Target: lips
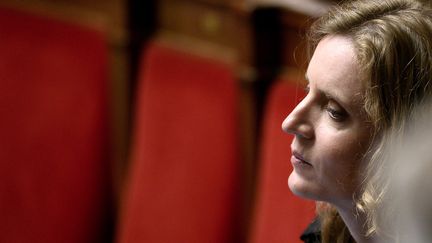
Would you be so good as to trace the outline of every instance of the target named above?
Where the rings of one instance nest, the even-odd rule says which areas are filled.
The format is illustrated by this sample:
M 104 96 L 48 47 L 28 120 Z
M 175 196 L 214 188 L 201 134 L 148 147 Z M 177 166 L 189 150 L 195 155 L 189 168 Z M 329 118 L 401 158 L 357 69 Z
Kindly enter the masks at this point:
M 298 163 L 307 164 L 305 165 L 313 166 L 308 162 L 307 162 L 301 154 L 296 151 L 293 151 L 292 154 L 295 159 Z

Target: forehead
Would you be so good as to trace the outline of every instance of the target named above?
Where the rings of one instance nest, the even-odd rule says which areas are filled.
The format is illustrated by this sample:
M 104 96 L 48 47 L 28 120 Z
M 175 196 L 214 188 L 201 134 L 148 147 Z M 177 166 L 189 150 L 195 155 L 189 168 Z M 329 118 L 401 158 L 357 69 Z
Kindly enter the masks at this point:
M 356 59 L 355 51 L 352 43 L 349 38 L 341 36 L 329 36 L 321 40 L 317 47 L 311 60 L 306 75 L 310 83 L 311 87 L 315 86 L 326 93 L 336 94 L 341 99 L 346 102 L 353 102 L 353 99 L 360 99 L 363 92 L 362 83 L 359 77 L 359 68 Z

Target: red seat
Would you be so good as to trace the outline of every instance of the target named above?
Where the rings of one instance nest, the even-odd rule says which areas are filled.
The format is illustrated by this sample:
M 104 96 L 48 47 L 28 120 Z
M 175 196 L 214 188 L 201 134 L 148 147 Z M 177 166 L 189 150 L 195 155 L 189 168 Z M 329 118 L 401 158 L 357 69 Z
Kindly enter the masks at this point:
M 107 55 L 104 36 L 99 32 L 42 17 L 7 9 L 0 9 L 0 177 L 0 242 L 29 243 L 84 243 L 107 242 L 110 223 L 109 218 L 111 203 L 109 178 L 110 174 L 107 158 L 107 65 Z
M 215 60 L 194 55 L 160 44 L 152 43 L 143 57 L 139 82 L 138 97 L 135 121 L 134 140 L 128 188 L 120 223 L 120 231 L 116 242 L 123 243 L 150 242 L 155 243 L 206 243 L 235 242 L 235 224 L 239 194 L 239 159 L 237 105 L 237 92 L 233 75 L 229 67 Z
M 272 87 L 267 104 L 265 113 L 261 148 L 259 180 L 253 226 L 251 232 L 250 243 L 288 243 L 301 242 L 299 238 L 301 234 L 314 217 L 315 213 L 315 206 L 314 202 L 301 199 L 293 195 L 290 191 L 287 185 L 287 179 L 292 169 L 290 162 L 291 153 L 290 148 L 292 137 L 282 132 L 281 127 L 282 122 L 286 116 L 295 106 L 298 100 L 304 96 L 302 89 L 294 84 L 287 82 L 279 82 Z

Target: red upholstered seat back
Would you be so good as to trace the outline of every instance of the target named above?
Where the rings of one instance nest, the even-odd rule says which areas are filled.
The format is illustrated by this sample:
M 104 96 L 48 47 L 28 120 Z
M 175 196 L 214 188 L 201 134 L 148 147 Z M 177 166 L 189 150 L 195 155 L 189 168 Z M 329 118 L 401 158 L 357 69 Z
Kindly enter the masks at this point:
M 128 189 L 123 209 L 118 242 L 123 243 L 146 242 L 183 243 L 210 243 L 235 242 L 233 238 L 237 202 L 240 195 L 238 183 L 239 150 L 238 145 L 237 92 L 232 72 L 226 65 L 213 60 L 192 55 L 160 44 L 152 43 L 144 56 L 141 68 L 143 72 L 139 80 L 138 98 L 136 113 L 133 149 Z
M 105 40 L 101 33 L 42 17 L 0 8 L 0 216 L 0 242 L 29 243 L 84 243 L 107 242 L 108 215 L 110 207 L 109 164 L 106 156 L 107 140 L 106 99 L 107 77 Z
M 251 233 L 251 238 L 250 242 L 255 243 L 288 243 L 301 242 L 299 238 L 302 232 L 312 220 L 314 216 L 315 204 L 311 201 L 307 201 L 294 196 L 290 191 L 287 185 L 287 179 L 292 170 L 290 162 L 291 153 L 290 146 L 293 137 L 284 133 L 281 129 L 281 124 L 284 119 L 304 95 L 302 89 L 294 84 L 286 82 L 279 82 L 274 85 L 270 92 L 265 113 L 261 148 L 259 180 L 253 227 Z

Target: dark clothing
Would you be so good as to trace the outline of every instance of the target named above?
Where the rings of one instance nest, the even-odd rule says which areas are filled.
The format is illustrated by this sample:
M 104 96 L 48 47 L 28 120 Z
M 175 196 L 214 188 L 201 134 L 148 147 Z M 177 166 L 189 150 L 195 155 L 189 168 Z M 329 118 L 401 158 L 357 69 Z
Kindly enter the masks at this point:
M 300 239 L 306 243 L 321 243 L 321 227 L 320 220 L 317 218 L 315 218 L 313 222 L 309 225 L 300 237 Z

